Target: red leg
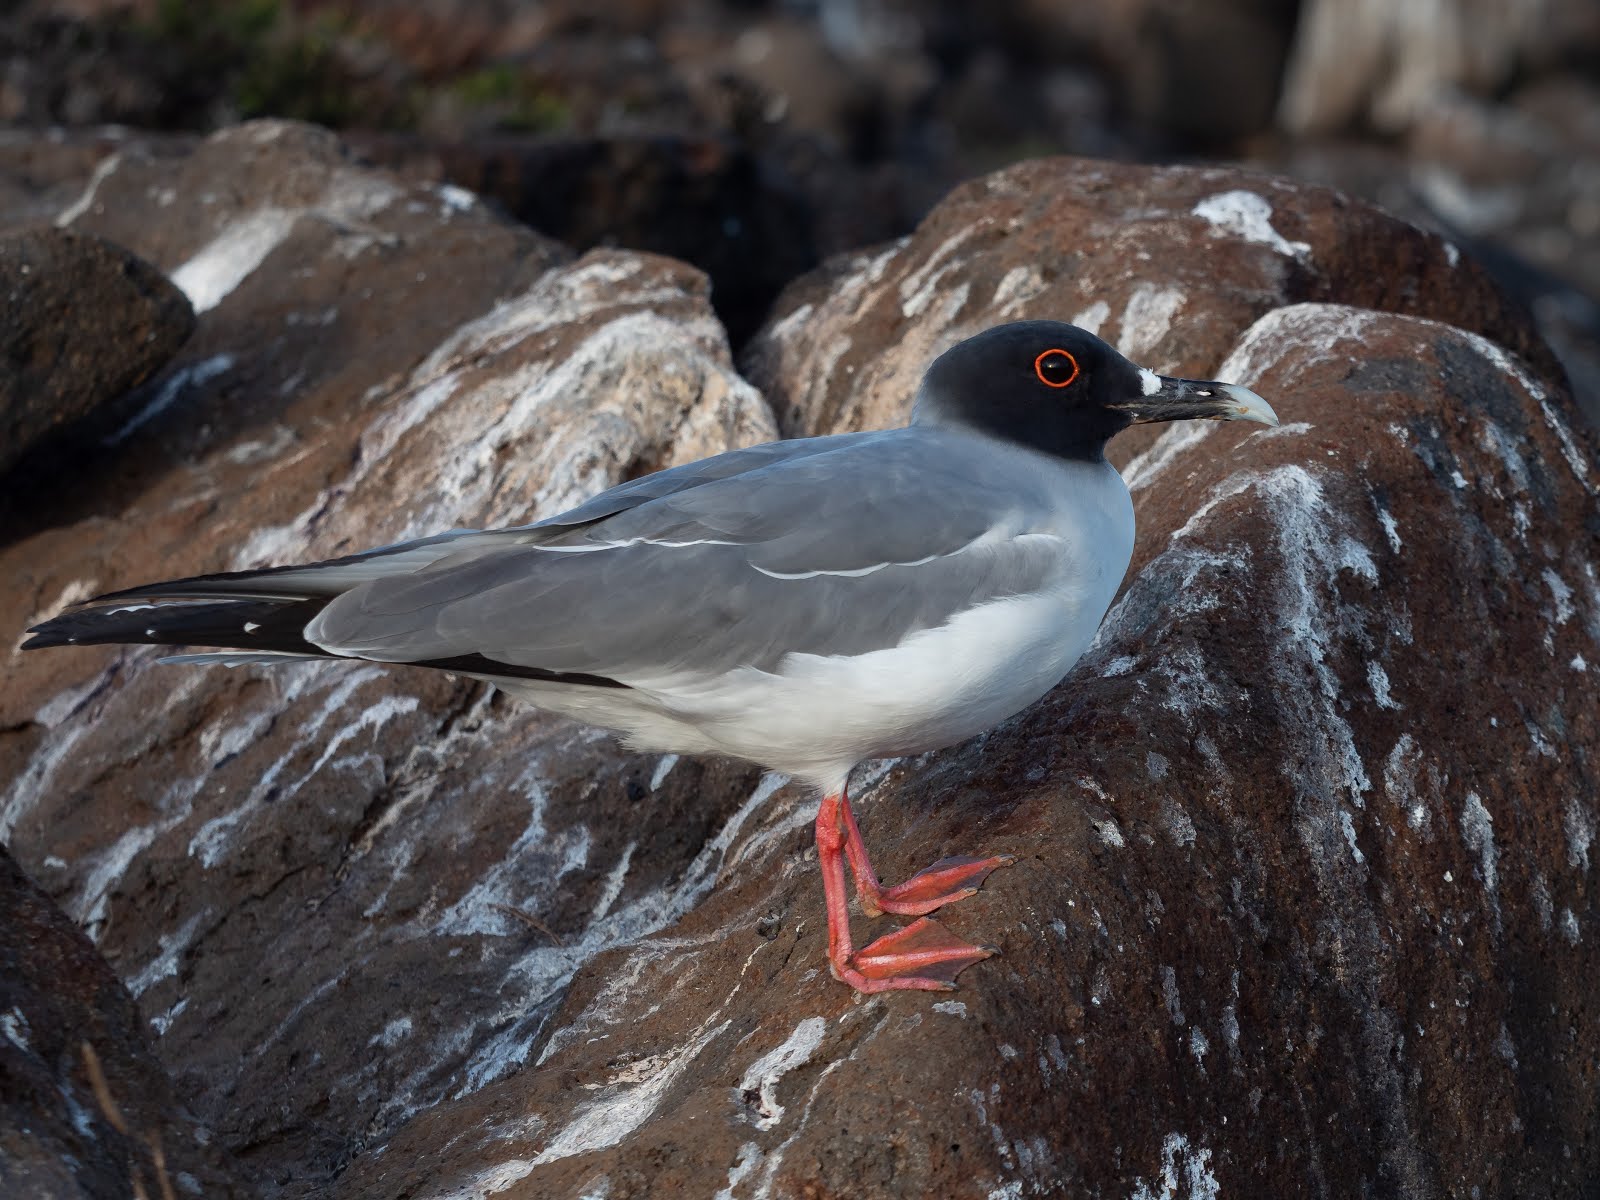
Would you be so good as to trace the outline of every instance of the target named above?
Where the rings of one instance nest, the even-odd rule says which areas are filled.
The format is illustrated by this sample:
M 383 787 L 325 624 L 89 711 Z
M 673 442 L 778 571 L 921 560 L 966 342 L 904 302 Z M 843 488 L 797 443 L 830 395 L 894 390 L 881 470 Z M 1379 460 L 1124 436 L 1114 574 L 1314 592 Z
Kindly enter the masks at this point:
M 871 864 L 847 795 L 843 794 L 838 800 L 840 820 L 844 833 L 844 850 L 854 877 L 861 907 L 867 916 L 878 916 L 885 912 L 919 916 L 975 894 L 986 877 L 994 870 L 1015 863 L 1015 856 L 1001 855 L 982 859 L 962 856 L 944 858 L 905 882 L 888 888 L 882 886 Z
M 825 893 L 829 933 L 828 955 L 833 976 L 866 994 L 892 990 L 951 990 L 960 970 L 995 953 L 993 949 L 965 944 L 928 918 L 921 919 L 906 928 L 884 936 L 856 953 L 851 938 L 845 880 L 845 857 L 849 840 L 842 826 L 843 795 L 827 795 L 821 802 L 816 823 L 816 837 Z

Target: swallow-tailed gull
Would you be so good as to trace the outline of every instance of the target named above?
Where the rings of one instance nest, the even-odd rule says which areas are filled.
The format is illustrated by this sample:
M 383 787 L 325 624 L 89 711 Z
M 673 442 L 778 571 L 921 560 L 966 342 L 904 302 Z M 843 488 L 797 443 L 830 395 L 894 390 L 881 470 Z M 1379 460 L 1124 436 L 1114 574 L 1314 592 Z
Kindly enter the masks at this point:
M 860 761 L 916 754 L 971 738 L 1031 704 L 1060 682 L 1089 645 L 1129 565 L 1135 526 L 1129 491 L 1102 451 L 1111 437 L 1135 423 L 1207 418 L 1278 423 L 1269 404 L 1243 386 L 1163 377 L 1134 365 L 1100 338 L 1067 323 L 1032 321 L 996 326 L 948 349 L 925 372 L 908 427 L 775 442 L 725 453 L 620 485 L 565 513 L 515 528 L 453 531 L 328 561 L 156 583 L 101 596 L 36 627 L 26 648 L 101 642 L 224 647 L 176 661 L 282 663 L 312 656 L 417 665 L 487 680 L 535 705 L 617 731 L 637 750 L 738 756 L 781 772 L 820 791 L 816 836 L 826 898 L 831 972 L 860 991 L 951 988 L 958 971 L 994 952 L 958 939 L 924 915 L 972 893 L 1007 857 L 945 859 L 898 886 L 883 886 L 872 868 L 845 789 Z M 845 869 L 866 912 L 919 918 L 858 951 L 850 938 Z

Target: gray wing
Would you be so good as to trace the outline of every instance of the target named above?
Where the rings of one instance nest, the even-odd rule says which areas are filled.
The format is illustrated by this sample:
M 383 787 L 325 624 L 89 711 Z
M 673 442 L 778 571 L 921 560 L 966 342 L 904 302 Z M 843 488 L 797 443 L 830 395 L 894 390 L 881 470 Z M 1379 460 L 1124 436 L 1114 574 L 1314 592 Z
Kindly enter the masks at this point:
M 387 661 L 423 661 L 469 654 L 543 670 L 605 676 L 625 682 L 680 671 L 717 671 L 740 665 L 770 667 L 786 653 L 851 654 L 893 644 L 981 602 L 1034 590 L 1060 563 L 1052 540 L 1011 536 L 1028 528 L 1030 515 L 1015 480 L 996 471 L 984 478 L 981 464 L 932 433 L 899 430 L 837 439 L 742 472 L 662 489 L 658 495 L 582 522 L 583 507 L 538 527 L 550 535 L 539 543 L 468 549 L 413 572 L 370 581 L 333 600 L 306 630 L 306 638 L 332 651 Z M 608 493 L 590 503 L 600 510 L 626 498 Z

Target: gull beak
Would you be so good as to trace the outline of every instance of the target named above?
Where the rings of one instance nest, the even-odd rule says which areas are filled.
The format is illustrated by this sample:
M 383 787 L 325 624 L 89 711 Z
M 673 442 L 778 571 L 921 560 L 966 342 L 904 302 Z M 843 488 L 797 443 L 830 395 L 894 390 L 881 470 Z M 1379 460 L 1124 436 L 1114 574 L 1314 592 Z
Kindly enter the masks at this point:
M 1280 425 L 1279 419 L 1269 404 L 1256 393 L 1239 385 L 1165 377 L 1144 369 L 1139 373 L 1144 383 L 1144 395 L 1136 399 L 1112 405 L 1114 409 L 1131 414 L 1134 424 L 1194 419 L 1254 421 L 1269 426 Z

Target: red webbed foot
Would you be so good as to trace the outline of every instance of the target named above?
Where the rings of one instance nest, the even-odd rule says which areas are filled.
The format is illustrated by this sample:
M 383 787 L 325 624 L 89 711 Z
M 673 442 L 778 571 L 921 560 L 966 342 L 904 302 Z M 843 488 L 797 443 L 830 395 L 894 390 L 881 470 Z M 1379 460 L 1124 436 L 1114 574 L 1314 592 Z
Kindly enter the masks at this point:
M 956 977 L 964 968 L 998 953 L 995 948 L 967 944 L 930 918 L 921 918 L 908 926 L 879 938 L 841 962 L 831 963 L 835 977 L 866 993 L 894 990 L 953 990 Z

